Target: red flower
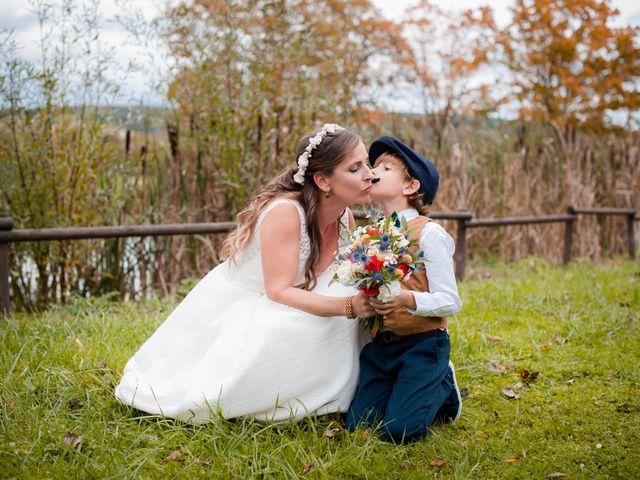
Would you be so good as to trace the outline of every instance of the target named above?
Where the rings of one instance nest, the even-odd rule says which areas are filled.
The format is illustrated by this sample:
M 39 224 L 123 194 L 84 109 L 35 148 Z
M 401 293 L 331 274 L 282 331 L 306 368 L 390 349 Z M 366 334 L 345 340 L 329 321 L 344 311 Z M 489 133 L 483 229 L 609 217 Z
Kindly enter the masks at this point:
M 372 256 L 369 262 L 366 262 L 365 267 L 365 269 L 372 272 L 379 271 L 382 267 L 384 262 L 380 260 L 375 256 Z
M 370 229 L 368 233 L 370 235 L 380 234 L 381 232 L 380 230 L 376 229 Z
M 375 284 L 374 284 L 369 287 L 365 287 L 360 289 L 363 293 L 365 296 L 370 297 L 377 296 L 379 293 L 379 286 Z

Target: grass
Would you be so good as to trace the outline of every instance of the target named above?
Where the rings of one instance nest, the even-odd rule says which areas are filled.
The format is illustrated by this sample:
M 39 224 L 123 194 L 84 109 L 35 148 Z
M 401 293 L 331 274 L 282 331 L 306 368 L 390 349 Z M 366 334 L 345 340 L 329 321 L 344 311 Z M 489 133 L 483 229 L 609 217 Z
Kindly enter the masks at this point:
M 640 262 L 614 261 L 598 264 L 577 261 L 567 268 L 554 267 L 539 259 L 530 259 L 515 265 L 479 265 L 472 269 L 470 279 L 460 285 L 465 308 L 451 323 L 453 354 L 460 386 L 468 391 L 461 419 L 455 424 L 434 426 L 428 439 L 410 446 L 394 446 L 362 431 L 327 438 L 328 430 L 342 428 L 339 415 L 307 419 L 298 424 L 265 425 L 249 421 L 218 421 L 194 428 L 172 420 L 148 417 L 118 403 L 111 392 L 127 359 L 174 307 L 176 299 L 154 300 L 139 304 L 112 302 L 109 298 L 81 299 L 36 315 L 17 314 L 1 321 L 0 386 L 0 477 L 5 478 L 337 478 L 500 478 L 545 478 L 560 471 L 570 478 L 640 478 Z M 519 399 L 511 399 L 500 392 L 512 386 Z M 540 373 L 534 380 L 522 378 L 524 371 Z M 434 460 L 444 460 L 443 466 L 431 465 Z M 487 366 L 493 359 L 494 371 Z

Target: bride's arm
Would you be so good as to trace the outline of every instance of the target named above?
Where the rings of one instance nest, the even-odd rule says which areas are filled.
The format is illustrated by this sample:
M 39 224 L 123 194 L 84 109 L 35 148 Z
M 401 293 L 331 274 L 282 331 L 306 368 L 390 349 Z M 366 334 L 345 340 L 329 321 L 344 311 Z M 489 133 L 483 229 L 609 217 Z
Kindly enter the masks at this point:
M 283 204 L 274 207 L 265 217 L 260 228 L 261 254 L 266 295 L 272 300 L 319 316 L 337 316 L 344 315 L 345 297 L 334 297 L 326 296 L 294 287 L 298 267 L 300 236 L 300 222 L 298 210 L 293 204 Z M 361 293 L 353 298 L 353 309 L 355 314 L 364 317 L 376 314 Z

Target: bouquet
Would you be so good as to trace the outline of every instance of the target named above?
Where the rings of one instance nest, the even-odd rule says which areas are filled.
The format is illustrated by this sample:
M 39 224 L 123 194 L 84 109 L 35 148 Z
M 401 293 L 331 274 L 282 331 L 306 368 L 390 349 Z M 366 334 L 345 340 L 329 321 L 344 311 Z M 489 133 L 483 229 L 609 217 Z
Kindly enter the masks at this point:
M 409 234 L 406 220 L 395 213 L 387 217 L 377 217 L 364 226 L 360 226 L 346 232 L 342 237 L 339 244 L 339 255 L 333 264 L 334 274 L 331 282 L 337 281 L 346 286 L 354 286 L 368 297 L 374 297 L 383 302 L 388 302 L 399 294 L 401 281 L 407 281 L 420 264 L 425 263 L 424 254 L 419 249 L 417 240 L 409 240 L 403 231 Z M 380 315 L 362 320 L 364 326 L 371 331 L 381 326 L 384 318 Z

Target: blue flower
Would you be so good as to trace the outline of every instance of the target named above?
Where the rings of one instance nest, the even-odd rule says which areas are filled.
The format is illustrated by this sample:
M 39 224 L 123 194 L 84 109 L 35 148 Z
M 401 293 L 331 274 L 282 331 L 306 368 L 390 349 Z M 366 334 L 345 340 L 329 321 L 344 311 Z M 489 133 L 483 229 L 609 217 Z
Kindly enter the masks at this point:
M 375 272 L 372 277 L 376 282 L 380 282 L 384 280 L 383 274 L 379 272 Z

